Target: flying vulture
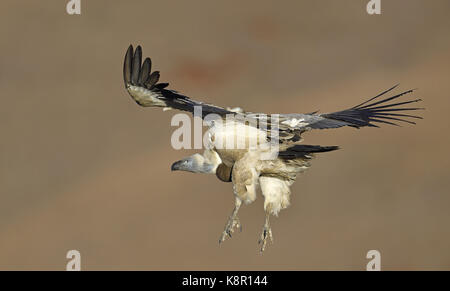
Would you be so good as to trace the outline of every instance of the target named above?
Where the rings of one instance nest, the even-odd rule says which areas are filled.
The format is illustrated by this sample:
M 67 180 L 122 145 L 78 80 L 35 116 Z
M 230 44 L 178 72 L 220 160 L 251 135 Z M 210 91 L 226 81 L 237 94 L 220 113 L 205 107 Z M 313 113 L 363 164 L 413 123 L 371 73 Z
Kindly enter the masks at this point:
M 356 128 L 367 127 L 377 127 L 380 123 L 394 125 L 398 122 L 415 124 L 411 119 L 421 119 L 421 117 L 406 113 L 424 108 L 410 107 L 403 106 L 420 101 L 420 99 L 390 102 L 414 91 L 410 90 L 392 96 L 386 97 L 397 85 L 360 104 L 345 110 L 323 114 L 315 112 L 307 114 L 279 114 L 275 117 L 246 112 L 238 108 L 232 109 L 199 102 L 168 88 L 169 83 L 158 83 L 160 75 L 158 71 L 151 71 L 152 59 L 146 58 L 142 63 L 142 50 L 139 45 L 135 50 L 130 44 L 125 56 L 123 73 L 126 90 L 139 105 L 145 107 L 161 107 L 165 109 L 177 109 L 194 114 L 198 109 L 208 129 L 207 143 L 203 154 L 198 153 L 176 162 L 171 167 L 172 171 L 186 171 L 197 173 L 215 174 L 221 181 L 232 182 L 235 201 L 234 208 L 219 239 L 219 243 L 230 237 L 235 229 L 242 229 L 237 215 L 242 202 L 247 204 L 255 201 L 259 185 L 264 199 L 265 221 L 259 242 L 261 253 L 265 249 L 268 237 L 273 241 L 269 218 L 271 214 L 277 216 L 280 210 L 289 206 L 290 188 L 298 174 L 306 170 L 315 154 L 337 150 L 338 146 L 301 145 L 302 133 L 314 129 L 329 129 L 347 126 Z M 224 145 L 224 141 L 244 137 L 244 142 L 240 147 Z

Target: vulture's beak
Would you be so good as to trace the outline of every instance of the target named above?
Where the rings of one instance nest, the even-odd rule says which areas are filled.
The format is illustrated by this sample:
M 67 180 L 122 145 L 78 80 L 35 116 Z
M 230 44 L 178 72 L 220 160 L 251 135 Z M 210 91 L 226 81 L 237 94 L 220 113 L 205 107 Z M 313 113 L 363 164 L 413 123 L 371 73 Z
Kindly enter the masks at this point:
M 183 171 L 196 172 L 196 170 L 193 159 L 192 157 L 188 157 L 181 160 L 177 161 L 172 164 L 171 169 L 173 171 Z
M 179 160 L 181 161 L 174 162 L 171 166 L 171 171 L 176 171 L 181 169 L 183 167 L 181 167 L 184 163 L 186 161 L 182 160 Z

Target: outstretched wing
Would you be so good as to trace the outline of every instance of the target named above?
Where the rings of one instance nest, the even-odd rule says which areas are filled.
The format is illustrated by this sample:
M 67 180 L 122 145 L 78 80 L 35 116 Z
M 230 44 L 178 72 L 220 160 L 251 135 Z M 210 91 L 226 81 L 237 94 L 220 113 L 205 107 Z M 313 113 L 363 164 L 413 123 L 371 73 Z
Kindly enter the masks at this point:
M 378 127 L 375 123 L 383 123 L 397 126 L 396 121 L 415 124 L 411 119 L 422 119 L 418 116 L 405 114 L 405 112 L 419 110 L 424 108 L 405 108 L 404 105 L 421 101 L 420 99 L 388 104 L 386 103 L 414 91 L 409 90 L 384 99 L 385 94 L 395 89 L 397 85 L 352 108 L 336 112 L 324 114 L 311 113 L 307 114 L 278 114 L 280 142 L 295 142 L 300 140 L 300 134 L 309 129 L 323 129 L 347 126 L 358 128 L 366 126 L 371 127 Z M 125 56 L 123 71 L 125 86 L 131 97 L 140 105 L 146 107 L 162 107 L 166 109 L 176 109 L 194 113 L 195 108 L 201 108 L 202 117 L 211 114 L 216 114 L 223 118 L 230 114 L 237 116 L 237 120 L 252 120 L 256 121 L 255 125 L 270 130 L 272 126 L 272 117 L 262 114 L 246 112 L 238 108 L 224 108 L 194 100 L 176 91 L 167 89 L 169 83 L 158 83 L 160 75 L 158 71 L 151 72 L 151 58 L 146 58 L 142 63 L 142 49 L 139 45 L 134 51 L 132 45 L 130 45 Z
M 405 105 L 421 101 L 421 99 L 417 99 L 388 104 L 387 103 L 402 96 L 414 92 L 410 90 L 383 99 L 382 96 L 396 88 L 398 85 L 393 87 L 364 102 L 349 109 L 344 110 L 331 113 L 321 114 L 286 114 L 280 115 L 280 123 L 294 130 L 320 129 L 336 128 L 346 126 L 358 128 L 363 127 L 378 127 L 377 123 L 382 123 L 392 125 L 397 125 L 396 121 L 412 124 L 416 124 L 410 119 L 423 119 L 420 116 L 405 114 L 406 112 L 420 110 L 425 108 L 409 107 L 402 107 Z
M 150 72 L 152 63 L 150 58 L 146 58 L 142 64 L 142 49 L 139 45 L 134 52 L 132 44 L 130 45 L 125 56 L 123 71 L 124 80 L 126 89 L 132 98 L 140 105 L 146 107 L 162 107 L 167 109 L 171 108 L 186 111 L 193 113 L 196 106 L 202 107 L 202 117 L 212 113 L 224 116 L 227 114 L 234 114 L 236 113 L 221 107 L 192 100 L 188 97 L 173 90 L 166 89 L 169 83 L 158 83 L 160 76 L 159 71 Z

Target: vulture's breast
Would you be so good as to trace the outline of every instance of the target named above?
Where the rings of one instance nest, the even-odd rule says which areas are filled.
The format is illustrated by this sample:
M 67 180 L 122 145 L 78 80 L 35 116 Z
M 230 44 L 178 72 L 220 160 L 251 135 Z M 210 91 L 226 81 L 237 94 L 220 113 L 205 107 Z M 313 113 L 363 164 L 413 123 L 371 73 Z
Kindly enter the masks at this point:
M 230 121 L 218 120 L 209 128 L 209 140 L 210 146 L 216 150 L 224 163 L 229 165 L 240 159 L 251 149 L 256 149 L 264 143 L 267 143 L 267 133 L 253 126 L 245 125 L 244 123 L 236 121 Z

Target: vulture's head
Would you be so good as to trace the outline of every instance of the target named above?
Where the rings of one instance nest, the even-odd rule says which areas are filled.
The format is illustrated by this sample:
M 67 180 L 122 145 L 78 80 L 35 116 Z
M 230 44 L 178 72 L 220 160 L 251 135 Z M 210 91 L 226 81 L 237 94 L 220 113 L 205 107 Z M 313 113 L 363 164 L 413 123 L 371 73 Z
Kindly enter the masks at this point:
M 196 173 L 210 173 L 214 174 L 215 172 L 216 166 L 212 164 L 207 162 L 203 156 L 199 154 L 195 154 L 193 155 L 173 163 L 171 167 L 172 172 L 173 171 L 186 171 Z

